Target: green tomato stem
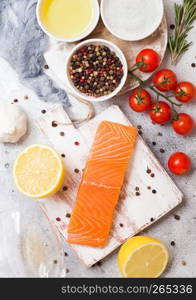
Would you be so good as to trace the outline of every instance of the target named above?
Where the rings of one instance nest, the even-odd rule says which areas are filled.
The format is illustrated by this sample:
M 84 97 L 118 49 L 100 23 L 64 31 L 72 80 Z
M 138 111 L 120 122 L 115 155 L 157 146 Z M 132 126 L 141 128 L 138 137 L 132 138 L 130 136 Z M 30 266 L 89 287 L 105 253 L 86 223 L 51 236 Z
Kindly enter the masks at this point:
M 130 69 L 128 72 L 132 77 L 136 79 L 139 83 L 147 87 L 157 94 L 157 96 L 161 96 L 162 97 L 169 102 L 172 106 L 173 108 L 173 104 L 174 105 L 179 107 L 183 105 L 178 103 L 177 103 L 173 101 L 167 96 L 157 90 L 154 86 L 155 85 L 152 85 L 148 84 L 139 77 L 133 73 L 136 69 L 134 69 L 130 71 Z

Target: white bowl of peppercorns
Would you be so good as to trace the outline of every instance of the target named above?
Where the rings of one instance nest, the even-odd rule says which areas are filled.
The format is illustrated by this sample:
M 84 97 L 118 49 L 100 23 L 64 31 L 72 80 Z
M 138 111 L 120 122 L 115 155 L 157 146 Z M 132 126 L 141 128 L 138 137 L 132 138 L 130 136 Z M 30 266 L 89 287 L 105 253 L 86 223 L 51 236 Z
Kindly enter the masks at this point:
M 75 95 L 76 96 L 86 100 L 96 102 L 105 101 L 112 98 L 120 92 L 126 82 L 128 71 L 127 62 L 125 57 L 121 50 L 114 44 L 106 40 L 100 39 L 90 39 L 80 43 L 72 49 L 66 60 L 66 81 L 68 86 Z

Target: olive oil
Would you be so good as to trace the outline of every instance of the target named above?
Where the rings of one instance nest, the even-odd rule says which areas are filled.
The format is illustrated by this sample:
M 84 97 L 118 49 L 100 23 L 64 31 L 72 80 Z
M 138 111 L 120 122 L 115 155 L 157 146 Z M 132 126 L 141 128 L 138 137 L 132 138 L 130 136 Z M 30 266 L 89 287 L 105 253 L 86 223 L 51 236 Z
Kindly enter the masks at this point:
M 57 37 L 62 38 L 71 39 L 76 37 L 83 33 L 87 29 L 90 24 L 93 17 L 93 5 L 92 0 L 43 0 L 41 7 L 41 19 L 43 24 L 47 30 L 49 32 Z

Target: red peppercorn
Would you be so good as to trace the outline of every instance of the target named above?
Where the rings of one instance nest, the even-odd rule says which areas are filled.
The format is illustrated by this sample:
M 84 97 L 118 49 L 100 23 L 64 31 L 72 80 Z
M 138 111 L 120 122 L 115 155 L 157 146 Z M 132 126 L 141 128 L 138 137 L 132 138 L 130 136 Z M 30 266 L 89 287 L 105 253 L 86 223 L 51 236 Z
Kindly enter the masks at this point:
M 79 142 L 77 141 L 74 143 L 77 147 L 79 144 Z

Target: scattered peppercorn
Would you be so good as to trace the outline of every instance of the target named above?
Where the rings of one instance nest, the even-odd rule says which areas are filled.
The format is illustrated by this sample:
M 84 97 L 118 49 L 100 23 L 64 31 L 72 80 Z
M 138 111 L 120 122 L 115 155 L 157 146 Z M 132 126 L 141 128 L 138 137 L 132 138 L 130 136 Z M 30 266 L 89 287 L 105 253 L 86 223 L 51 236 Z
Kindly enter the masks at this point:
M 79 173 L 80 171 L 80 170 L 76 168 L 74 171 L 75 173 Z
M 29 98 L 26 94 L 24 97 L 25 100 L 28 100 Z
M 154 188 L 152 191 L 153 194 L 156 194 L 157 192 Z
M 140 192 L 136 192 L 135 194 L 136 196 L 140 196 Z
M 173 241 L 172 240 L 170 244 L 172 245 L 170 246 L 175 246 L 175 242 Z
M 196 66 L 195 62 L 194 64 L 193 62 L 191 65 L 191 67 L 195 68 Z
M 64 186 L 63 189 L 63 191 L 67 191 L 68 187 L 66 186 Z
M 53 263 L 56 264 L 59 262 L 56 260 L 54 260 Z
M 110 50 L 107 46 L 101 45 L 89 45 L 81 48 L 76 51 L 72 56 L 69 68 L 69 74 L 72 81 L 74 85 L 80 92 L 85 94 L 89 96 L 99 97 L 107 95 L 111 93 L 118 87 L 120 83 L 124 73 L 122 64 L 120 60 L 114 52 Z
M 150 175 L 153 179 L 155 176 L 155 174 L 153 173 Z
M 79 142 L 77 140 L 74 144 L 77 146 L 79 146 Z
M 139 191 L 139 187 L 137 185 L 135 188 L 136 191 Z
M 171 24 L 170 27 L 171 30 L 174 30 L 175 29 L 175 25 L 173 24 Z
M 65 154 L 61 154 L 61 157 L 65 158 Z
M 57 127 L 59 125 L 55 122 L 57 121 L 52 121 L 52 127 Z
M 97 266 L 101 266 L 102 264 L 101 260 L 100 262 L 99 260 L 97 263 Z
M 41 113 L 45 114 L 46 112 L 46 110 L 41 110 Z
M 159 131 L 158 136 L 162 136 L 164 135 L 160 132 Z
M 165 153 L 165 150 L 161 148 L 160 151 L 161 153 Z
M 146 188 L 150 190 L 152 188 L 149 186 Z
M 152 222 L 156 219 L 153 218 L 151 218 L 150 221 Z
M 156 142 L 152 142 L 152 145 L 155 146 L 156 144 Z
M 45 66 L 44 64 L 44 69 L 48 70 L 49 68 L 50 67 L 46 64 Z
M 56 219 L 57 222 L 60 222 L 61 220 L 60 216 L 59 218 L 58 216 Z
M 151 171 L 148 167 L 146 171 L 148 175 L 149 173 L 150 175 Z
M 68 269 L 66 269 L 66 273 L 69 273 L 71 271 Z
M 64 132 L 60 132 L 60 136 L 64 136 L 66 134 Z
M 180 216 L 178 215 L 174 215 L 174 217 L 176 220 L 180 220 Z
M 14 103 L 18 102 L 18 99 L 14 99 L 13 102 L 16 102 Z
M 181 262 L 184 267 L 187 263 L 186 262 L 186 261 L 182 260 L 184 261 Z
M 69 214 L 68 212 L 66 215 L 67 218 L 70 218 L 71 216 L 70 212 Z
M 64 252 L 64 255 L 67 256 L 68 256 L 68 253 Z
M 142 129 L 142 126 L 140 125 L 137 126 L 138 129 Z
M 138 132 L 139 135 L 142 135 L 143 133 L 140 129 Z
M 120 227 L 124 227 L 125 226 L 121 223 L 120 222 Z

